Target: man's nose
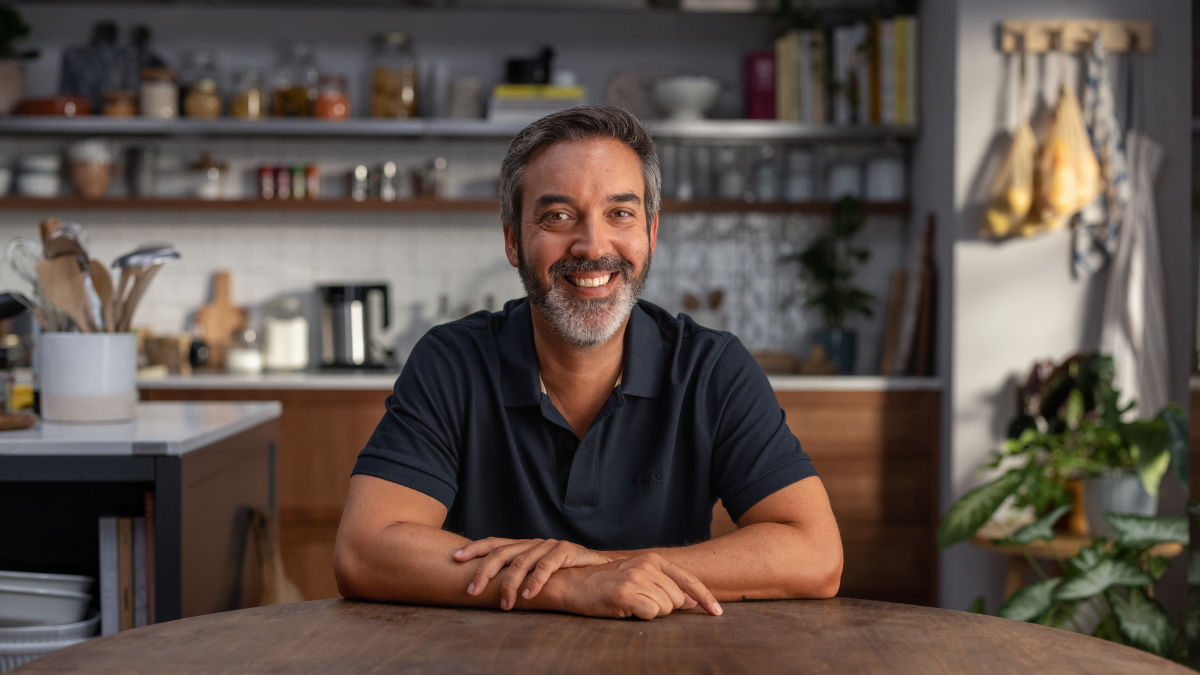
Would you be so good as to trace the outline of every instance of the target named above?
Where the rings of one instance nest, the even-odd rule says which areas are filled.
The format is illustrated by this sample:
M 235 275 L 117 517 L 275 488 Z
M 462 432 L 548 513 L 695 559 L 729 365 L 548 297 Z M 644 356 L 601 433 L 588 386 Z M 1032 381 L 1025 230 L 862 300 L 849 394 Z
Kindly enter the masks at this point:
M 612 252 L 610 249 L 611 243 L 607 235 L 607 229 L 598 217 L 592 216 L 583 216 L 576 225 L 570 251 L 571 255 L 576 258 L 593 259 L 600 258 Z

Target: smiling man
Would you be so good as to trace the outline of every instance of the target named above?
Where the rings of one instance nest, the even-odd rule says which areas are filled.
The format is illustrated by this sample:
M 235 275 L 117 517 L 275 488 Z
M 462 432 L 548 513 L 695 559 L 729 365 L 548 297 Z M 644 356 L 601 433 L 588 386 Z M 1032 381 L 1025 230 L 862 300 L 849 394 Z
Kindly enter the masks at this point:
M 552 114 L 523 129 L 513 140 L 501 168 L 501 212 L 507 258 L 518 271 L 529 297 L 432 329 L 415 348 L 388 399 L 384 417 L 356 463 L 336 543 L 335 572 L 341 593 L 351 598 L 432 604 L 554 610 L 592 616 L 652 618 L 695 607 L 720 615 L 719 602 L 755 598 L 829 597 L 837 593 L 843 563 L 840 537 L 823 485 L 785 420 L 766 377 L 737 338 L 638 300 L 657 244 L 660 174 L 654 143 L 636 118 L 615 107 L 584 107 Z M 711 510 L 719 498 L 739 527 L 725 536 L 710 539 Z

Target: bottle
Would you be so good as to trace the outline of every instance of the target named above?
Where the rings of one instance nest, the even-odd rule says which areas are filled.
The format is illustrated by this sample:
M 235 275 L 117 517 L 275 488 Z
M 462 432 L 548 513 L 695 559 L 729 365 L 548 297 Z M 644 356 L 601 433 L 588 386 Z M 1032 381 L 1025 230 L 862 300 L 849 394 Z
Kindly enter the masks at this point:
M 178 116 L 178 89 L 174 72 L 165 68 L 146 68 L 141 71 L 141 84 L 139 96 L 139 103 L 142 116 L 157 119 L 172 119 Z
M 235 118 L 247 120 L 260 120 L 266 116 L 267 99 L 263 85 L 263 70 L 256 68 L 247 68 L 239 70 L 234 73 L 234 94 L 230 107 L 230 115 Z
M 219 116 L 221 99 L 219 91 L 219 74 L 216 64 L 216 55 L 212 49 L 192 49 L 184 52 L 178 79 L 180 107 L 187 116 L 207 118 Z M 188 111 L 188 102 L 194 89 L 200 86 L 203 82 L 204 93 L 195 99 L 196 110 L 199 114 L 194 115 Z M 209 114 L 213 106 L 211 101 L 215 98 L 216 114 Z
M 371 86 L 371 116 L 375 118 L 418 118 L 418 87 L 416 61 L 409 35 L 401 32 L 391 32 L 373 37 L 373 59 Z
M 211 352 L 207 342 L 197 333 L 192 339 L 189 349 L 188 361 L 190 366 L 196 370 L 207 368 L 210 364 Z
M 275 117 L 312 117 L 319 77 L 312 45 L 305 42 L 284 42 L 278 48 L 278 58 L 274 79 L 272 109 Z
M 184 113 L 188 118 L 214 119 L 219 117 L 221 113 L 221 100 L 215 80 L 209 79 L 204 79 L 191 84 L 183 104 Z
M 347 120 L 350 116 L 350 108 L 349 101 L 346 91 L 346 77 L 339 75 L 323 75 L 319 77 L 318 94 L 314 107 L 314 117 L 331 120 Z

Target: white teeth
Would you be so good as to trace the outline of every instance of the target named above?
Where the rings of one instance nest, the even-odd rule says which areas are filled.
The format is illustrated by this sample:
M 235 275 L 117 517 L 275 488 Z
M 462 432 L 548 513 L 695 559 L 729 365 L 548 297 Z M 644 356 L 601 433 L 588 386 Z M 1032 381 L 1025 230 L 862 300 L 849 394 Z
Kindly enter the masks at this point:
M 584 278 L 569 277 L 573 284 L 580 287 L 590 288 L 604 285 L 608 283 L 612 276 L 611 273 L 602 277 Z

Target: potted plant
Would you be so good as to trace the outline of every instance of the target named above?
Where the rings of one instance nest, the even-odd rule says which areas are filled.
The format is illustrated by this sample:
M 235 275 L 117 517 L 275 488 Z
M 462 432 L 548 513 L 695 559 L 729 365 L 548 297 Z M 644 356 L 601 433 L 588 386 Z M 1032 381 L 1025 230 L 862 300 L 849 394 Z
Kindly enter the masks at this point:
M 1186 491 L 1188 476 L 1188 438 L 1182 410 L 1171 404 L 1149 419 L 1126 422 L 1125 417 L 1134 404 L 1119 407 L 1119 393 L 1113 386 L 1113 362 L 1109 355 L 1090 353 L 1072 356 L 1061 364 L 1036 363 L 1024 385 L 1018 389 L 1018 414 L 1010 423 L 1007 441 L 982 468 L 1003 470 L 998 477 L 966 493 L 950 507 L 939 526 L 938 543 L 943 548 L 972 537 L 1004 504 L 1031 512 L 1035 518 L 1043 518 L 1061 506 L 1067 507 L 1059 517 L 1074 507 L 1086 512 L 1083 503 L 1093 502 L 1092 513 L 1088 514 L 1096 534 L 1106 534 L 1106 512 L 1153 514 L 1158 487 L 1170 466 Z M 1137 484 L 1150 500 L 1139 497 L 1140 508 L 1112 501 L 1103 491 L 1112 483 Z M 1076 498 L 1070 484 L 1083 480 L 1082 499 Z
M 783 256 L 782 261 L 799 263 L 804 307 L 818 310 L 825 328 L 815 336 L 840 375 L 853 372 L 856 350 L 856 335 L 846 326 L 848 319 L 857 313 L 870 317 L 875 298 L 868 292 L 853 283 L 857 268 L 869 260 L 870 250 L 854 245 L 853 239 L 865 225 L 865 216 L 861 200 L 851 196 L 844 196 L 834 203 L 831 228 L 815 238 L 803 251 Z
M 18 50 L 15 43 L 29 34 L 29 28 L 15 8 L 7 4 L 0 4 L 0 115 L 8 115 L 24 95 L 25 85 L 22 61 L 34 58 L 38 55 L 37 50 Z

